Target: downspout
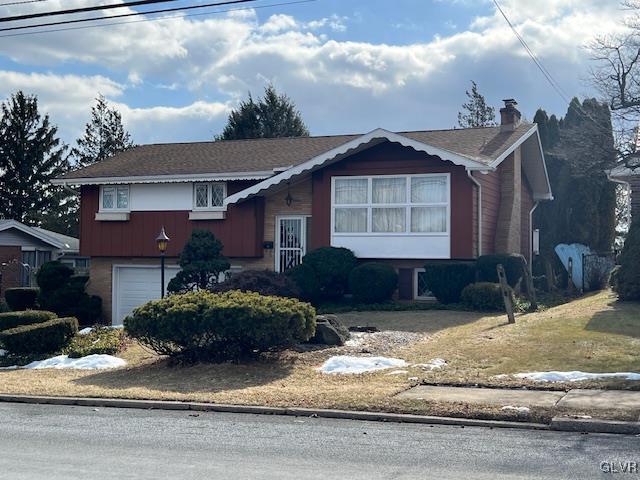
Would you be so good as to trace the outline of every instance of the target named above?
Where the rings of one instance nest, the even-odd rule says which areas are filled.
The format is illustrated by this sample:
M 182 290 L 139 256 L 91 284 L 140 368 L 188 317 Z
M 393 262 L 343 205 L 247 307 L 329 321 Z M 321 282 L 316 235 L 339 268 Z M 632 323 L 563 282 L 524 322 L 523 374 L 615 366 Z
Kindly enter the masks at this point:
M 478 256 L 482 256 L 482 186 L 480 182 L 473 176 L 471 171 L 467 169 L 467 174 L 470 179 L 478 188 Z
M 529 244 L 530 256 L 529 269 L 531 274 L 533 274 L 533 268 L 532 270 L 533 264 L 534 255 L 533 248 L 533 215 L 539 204 L 539 201 L 536 201 L 531 209 L 529 213 L 529 236 L 530 246 Z

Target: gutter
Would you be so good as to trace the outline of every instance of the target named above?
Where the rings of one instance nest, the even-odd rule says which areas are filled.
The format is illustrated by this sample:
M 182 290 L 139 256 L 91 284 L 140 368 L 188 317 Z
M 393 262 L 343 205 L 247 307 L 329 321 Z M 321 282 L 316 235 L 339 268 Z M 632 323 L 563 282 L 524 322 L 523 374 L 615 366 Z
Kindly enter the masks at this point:
M 482 255 L 482 184 L 472 175 L 472 171 L 467 168 L 467 175 L 471 180 L 478 188 L 478 257 Z
M 534 257 L 533 244 L 533 215 L 538 206 L 540 202 L 535 200 L 534 204 L 529 213 L 529 230 L 530 246 L 529 244 L 530 256 L 529 269 L 531 274 L 533 274 L 533 261 Z

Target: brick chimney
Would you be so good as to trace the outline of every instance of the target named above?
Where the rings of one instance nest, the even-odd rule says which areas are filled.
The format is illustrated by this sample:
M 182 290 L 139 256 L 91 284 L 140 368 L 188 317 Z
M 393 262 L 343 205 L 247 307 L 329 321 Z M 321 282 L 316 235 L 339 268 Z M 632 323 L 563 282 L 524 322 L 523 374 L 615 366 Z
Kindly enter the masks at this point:
M 513 131 L 519 126 L 521 118 L 521 112 L 516 108 L 517 102 L 513 99 L 504 99 L 503 101 L 505 105 L 504 107 L 500 109 L 501 119 L 501 131 L 506 132 Z

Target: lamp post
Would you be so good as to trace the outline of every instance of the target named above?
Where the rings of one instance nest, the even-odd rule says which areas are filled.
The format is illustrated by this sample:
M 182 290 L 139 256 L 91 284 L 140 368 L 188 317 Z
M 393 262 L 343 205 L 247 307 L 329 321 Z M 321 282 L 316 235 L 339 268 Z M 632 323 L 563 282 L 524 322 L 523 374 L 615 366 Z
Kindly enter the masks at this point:
M 156 243 L 161 256 L 161 298 L 164 298 L 165 290 L 165 255 L 170 238 L 166 235 L 165 230 L 163 225 L 159 234 L 156 239 Z

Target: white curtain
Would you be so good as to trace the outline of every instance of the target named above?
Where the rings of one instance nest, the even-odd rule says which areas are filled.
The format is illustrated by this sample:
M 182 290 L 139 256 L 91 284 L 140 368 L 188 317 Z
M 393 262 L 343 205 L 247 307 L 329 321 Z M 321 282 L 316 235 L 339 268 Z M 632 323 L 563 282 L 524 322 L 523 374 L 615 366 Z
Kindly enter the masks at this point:
M 361 204 L 366 204 L 368 200 L 368 179 L 335 179 L 335 194 L 334 203 L 338 205 Z
M 447 207 L 411 207 L 411 232 L 416 233 L 424 232 L 433 233 L 443 233 L 447 231 Z
M 413 177 L 411 180 L 411 203 L 443 203 L 447 202 L 447 178 L 443 176 L 441 177 Z
M 399 178 L 374 178 L 372 181 L 372 203 L 377 204 L 400 204 L 406 202 L 406 178 L 403 177 Z
M 375 232 L 387 232 L 385 233 L 393 232 L 397 233 L 406 231 L 406 207 L 400 208 L 372 208 L 372 231 Z
M 335 208 L 335 233 L 362 233 L 367 232 L 367 216 L 368 208 Z

